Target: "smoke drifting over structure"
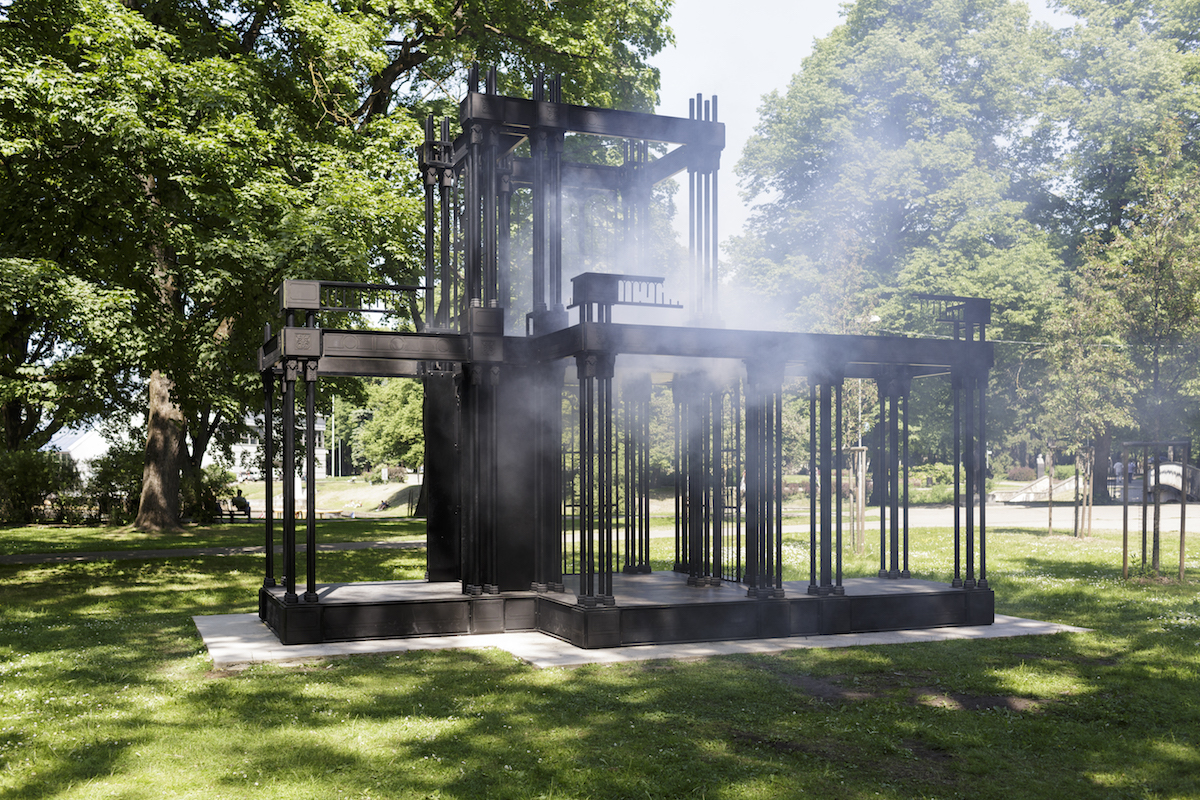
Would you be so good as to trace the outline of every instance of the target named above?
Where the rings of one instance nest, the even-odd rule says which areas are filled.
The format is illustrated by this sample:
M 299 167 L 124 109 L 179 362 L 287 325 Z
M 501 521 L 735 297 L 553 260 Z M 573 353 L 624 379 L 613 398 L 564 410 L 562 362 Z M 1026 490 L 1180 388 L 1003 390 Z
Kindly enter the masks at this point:
M 283 564 L 274 564 L 272 508 L 266 515 L 267 561 L 259 613 L 284 643 L 537 629 L 585 647 L 992 623 L 995 599 L 988 583 L 981 464 L 991 346 L 984 337 L 991 306 L 983 299 L 927 297 L 955 333 L 949 340 L 724 330 L 719 321 L 716 186 L 725 127 L 716 119 L 716 101 L 698 98 L 686 119 L 563 104 L 558 83 L 537 81 L 530 99 L 500 96 L 490 75 L 482 93 L 474 74 L 452 139 L 450 121 L 428 121 L 420 162 L 426 193 L 426 276 L 422 286 L 390 287 L 289 280 L 280 291 L 285 324 L 260 350 L 266 405 L 273 408 L 276 383 L 283 397 L 283 463 L 292 463 L 296 381 L 303 381 L 309 421 L 317 379 L 333 375 L 412 376 L 425 381 L 428 582 L 322 586 L 316 579 L 315 486 L 308 482 L 306 591 L 297 594 L 296 503 L 291 481 L 283 481 Z M 953 574 L 940 584 L 911 579 L 907 532 L 907 399 L 913 379 L 949 374 L 962 516 L 955 514 Z M 872 460 L 881 508 L 878 576 L 844 579 L 841 484 L 847 444 L 841 441 L 844 379 L 869 378 L 878 387 L 879 433 Z M 783 580 L 783 388 L 786 376 L 805 377 L 810 392 L 808 581 Z M 615 322 L 615 307 L 668 315 L 680 308 L 648 262 L 652 187 L 686 169 L 690 231 L 685 327 Z M 605 222 L 626 273 L 586 271 L 564 280 L 565 193 L 607 194 Z M 669 570 L 653 571 L 650 504 L 654 394 L 666 385 L 672 395 L 674 556 Z M 387 293 L 415 293 L 425 304 L 419 333 L 321 329 L 318 317 L 364 308 Z M 600 141 L 617 159 L 568 160 L 576 136 Z M 513 235 L 527 218 L 528 237 Z

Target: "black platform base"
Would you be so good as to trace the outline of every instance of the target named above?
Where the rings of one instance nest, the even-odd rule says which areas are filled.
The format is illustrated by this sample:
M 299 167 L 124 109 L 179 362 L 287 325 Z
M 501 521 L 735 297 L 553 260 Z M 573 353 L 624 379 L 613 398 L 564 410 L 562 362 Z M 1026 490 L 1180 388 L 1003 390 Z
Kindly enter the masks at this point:
M 458 584 L 415 581 L 321 585 L 315 602 L 285 603 L 282 587 L 260 589 L 259 615 L 285 645 L 378 638 L 394 638 L 539 630 L 583 648 L 831 634 L 989 624 L 994 621 L 994 593 L 989 589 L 954 589 L 945 584 L 911 579 L 857 578 L 844 581 L 844 595 L 809 595 L 807 582 L 786 582 L 784 599 L 747 598 L 745 586 L 731 583 L 716 587 L 687 586 L 684 577 L 673 573 L 614 576 L 615 605 L 583 608 L 574 593 L 505 592 L 498 595 L 466 596 Z

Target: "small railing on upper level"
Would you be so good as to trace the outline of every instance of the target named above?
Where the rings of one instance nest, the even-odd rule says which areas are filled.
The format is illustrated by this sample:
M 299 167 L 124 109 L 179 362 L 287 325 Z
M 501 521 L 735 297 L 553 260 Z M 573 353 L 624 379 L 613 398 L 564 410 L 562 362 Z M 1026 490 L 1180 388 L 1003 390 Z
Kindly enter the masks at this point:
M 569 307 L 580 307 L 581 321 L 611 322 L 611 308 L 616 305 L 628 305 L 680 309 L 682 305 L 669 299 L 666 295 L 664 287 L 665 278 L 660 277 L 587 272 L 572 278 L 573 301 Z

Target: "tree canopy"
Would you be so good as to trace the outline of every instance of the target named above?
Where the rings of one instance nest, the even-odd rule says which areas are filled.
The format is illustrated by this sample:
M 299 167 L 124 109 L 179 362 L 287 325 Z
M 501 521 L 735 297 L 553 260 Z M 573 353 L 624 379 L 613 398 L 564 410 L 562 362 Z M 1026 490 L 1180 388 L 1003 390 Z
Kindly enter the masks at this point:
M 536 72 L 563 73 L 566 98 L 643 109 L 653 106 L 658 74 L 644 60 L 669 41 L 666 0 L 595 0 L 568 4 L 509 2 L 356 2 L 229 0 L 14 0 L 0 9 L 0 253 L 6 264 L 45 263 L 102 292 L 122 293 L 133 323 L 116 337 L 133 376 L 149 382 L 147 463 L 139 525 L 154 529 L 176 525 L 180 474 L 189 504 L 199 507 L 199 464 L 218 425 L 242 421 L 259 385 L 251 365 L 280 280 L 291 277 L 410 282 L 419 265 L 420 205 L 411 156 L 420 137 L 418 119 L 457 100 L 466 65 L 478 61 L 499 66 L 502 82 L 525 83 Z
M 1169 293 L 1176 305 L 1147 311 L 1167 298 L 1146 285 L 1154 263 L 1180 281 L 1191 256 L 1182 220 L 1164 229 L 1186 195 L 1183 180 L 1196 174 L 1196 24 L 1190 5 L 1173 0 L 1151 3 L 1066 0 L 1058 6 L 1077 20 L 1061 30 L 1030 22 L 1026 6 L 1006 0 L 861 0 L 845 7 L 843 23 L 814 47 L 785 91 L 764 97 L 759 126 L 737 166 L 744 193 L 758 204 L 746 233 L 732 242 L 729 259 L 738 278 L 779 299 L 781 312 L 796 328 L 924 334 L 933 330 L 912 312 L 915 292 L 991 297 L 998 372 L 990 411 L 1001 442 L 1074 426 L 1072 438 L 1108 436 L 1114 426 L 1135 424 L 1166 434 L 1182 425 L 1188 357 L 1155 367 L 1137 364 L 1160 350 L 1139 340 L 1171 333 L 1171 353 L 1190 353 L 1196 309 L 1182 306 L 1188 290 L 1179 285 Z M 1157 134 L 1170 123 L 1177 126 L 1170 209 L 1149 180 L 1147 154 L 1165 152 Z M 1146 404 L 1167 402 L 1166 393 L 1176 399 L 1170 424 Z M 1118 408 L 1137 395 L 1136 416 Z M 1113 319 L 1102 322 L 1100 308 L 1118 309 Z M 1150 319 L 1175 322 L 1146 331 Z M 917 438 L 938 436 L 926 426 Z

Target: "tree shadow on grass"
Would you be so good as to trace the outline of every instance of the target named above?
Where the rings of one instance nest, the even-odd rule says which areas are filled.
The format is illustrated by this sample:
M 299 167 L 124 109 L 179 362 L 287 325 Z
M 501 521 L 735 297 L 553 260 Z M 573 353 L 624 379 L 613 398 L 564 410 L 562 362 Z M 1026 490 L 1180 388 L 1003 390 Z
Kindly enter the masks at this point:
M 1009 554 L 995 578 L 1001 611 L 1097 628 L 1099 633 L 804 651 L 775 655 L 538 671 L 496 651 L 442 651 L 333 660 L 299 668 L 257 667 L 231 677 L 208 677 L 191 614 L 248 609 L 261 579 L 259 559 L 210 559 L 0 571 L 0 663 L 10 704 L 2 797 L 65 796 L 83 782 L 125 797 L 156 797 L 173 792 L 242 798 L 257 791 L 315 796 L 581 797 L 790 796 L 816 791 L 833 796 L 971 795 L 980 797 L 1103 796 L 1111 792 L 1180 797 L 1196 789 L 1196 632 L 1163 620 L 1200 614 L 1195 587 L 1130 586 L 1094 577 L 1106 567 L 1093 559 Z M 329 554 L 321 574 L 371 574 L 396 568 L 394 553 Z M 26 753 L 37 765 L 19 766 Z

